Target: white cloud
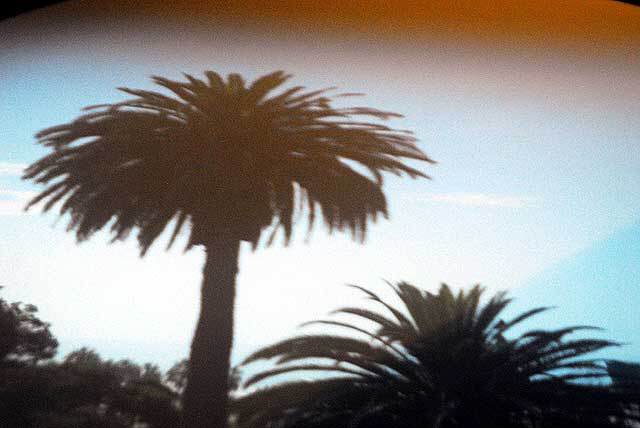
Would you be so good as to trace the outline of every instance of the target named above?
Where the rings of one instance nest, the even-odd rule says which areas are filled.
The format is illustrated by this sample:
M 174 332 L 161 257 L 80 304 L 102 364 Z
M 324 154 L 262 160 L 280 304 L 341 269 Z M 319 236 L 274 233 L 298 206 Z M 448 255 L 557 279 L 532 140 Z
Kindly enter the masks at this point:
M 24 207 L 29 200 L 36 195 L 36 192 L 28 191 L 21 191 L 5 189 L 0 189 L 0 216 L 6 216 L 21 215 L 25 214 Z
M 445 193 L 441 194 L 432 194 L 427 197 L 428 201 L 442 202 L 459 205 L 482 207 L 481 206 L 493 207 L 516 208 L 521 208 L 532 205 L 536 200 L 536 198 L 519 196 L 501 196 L 489 194 L 477 193 Z
M 13 176 L 17 176 L 22 175 L 23 171 L 27 166 L 26 164 L 15 163 L 7 162 L 0 162 L 0 176 L 5 175 Z

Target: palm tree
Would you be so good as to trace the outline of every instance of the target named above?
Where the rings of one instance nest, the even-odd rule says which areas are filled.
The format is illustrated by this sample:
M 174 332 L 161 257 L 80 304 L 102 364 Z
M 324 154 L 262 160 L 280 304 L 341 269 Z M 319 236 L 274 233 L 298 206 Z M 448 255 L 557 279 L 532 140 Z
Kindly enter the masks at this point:
M 258 373 L 247 380 L 245 387 L 252 387 L 268 380 L 271 386 L 262 387 L 240 399 L 235 406 L 241 428 L 252 427 L 345 427 L 503 427 L 574 426 L 585 423 L 607 424 L 611 415 L 621 415 L 617 403 L 625 397 L 602 384 L 586 381 L 607 376 L 606 368 L 596 360 L 581 357 L 616 344 L 610 341 L 597 339 L 566 339 L 571 333 L 592 327 L 577 326 L 553 330 L 533 330 L 510 339 L 505 335 L 513 326 L 549 308 L 536 308 L 505 322 L 497 317 L 510 302 L 502 292 L 481 304 L 482 289 L 478 286 L 456 295 L 444 284 L 437 294 L 427 293 L 405 282 L 392 286 L 405 307 L 394 307 L 372 292 L 357 286 L 388 313 L 348 306 L 334 312 L 357 317 L 358 322 L 323 320 L 310 323 L 347 329 L 352 335 L 312 334 L 291 338 L 260 350 L 248 357 L 245 363 L 275 358 L 276 367 Z M 294 380 L 303 372 L 321 372 L 310 380 Z M 289 380 L 278 383 L 276 376 L 287 375 Z
M 226 80 L 213 71 L 206 71 L 204 81 L 185 74 L 186 82 L 153 77 L 153 81 L 172 94 L 120 88 L 135 98 L 119 103 L 87 107 L 90 111 L 71 122 L 38 132 L 39 142 L 53 151 L 30 166 L 23 177 L 48 185 L 28 206 L 44 201 L 44 212 L 61 202 L 59 215 L 70 214 L 69 230 L 74 230 L 80 242 L 109 224 L 114 241 L 125 239 L 135 228 L 142 256 L 172 220 L 176 220 L 169 247 L 186 222 L 191 225 L 187 249 L 202 244 L 207 252 L 201 294 L 201 311 L 191 348 L 189 378 L 184 397 L 184 422 L 191 427 L 225 427 L 227 415 L 227 390 L 235 289 L 240 243 L 247 240 L 255 248 L 263 231 L 271 225 L 270 246 L 277 230 L 281 228 L 288 243 L 296 214 L 306 215 L 311 226 L 319 212 L 329 230 L 350 231 L 354 239 L 364 240 L 368 222 L 387 215 L 386 200 L 382 190 L 382 173 L 427 177 L 401 160 L 432 161 L 414 145 L 416 140 L 408 131 L 396 131 L 378 122 L 399 115 L 366 107 L 334 108 L 324 90 L 306 92 L 300 85 L 269 96 L 291 76 L 279 71 L 261 77 L 248 86 L 239 74 L 230 74 Z M 375 119 L 374 123 L 352 119 L 358 116 Z

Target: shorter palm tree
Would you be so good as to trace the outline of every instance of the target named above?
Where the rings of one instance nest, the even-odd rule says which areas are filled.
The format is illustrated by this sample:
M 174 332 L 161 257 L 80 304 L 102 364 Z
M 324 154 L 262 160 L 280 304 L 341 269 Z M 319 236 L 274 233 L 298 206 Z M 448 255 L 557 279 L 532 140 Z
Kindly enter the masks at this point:
M 360 337 L 314 334 L 291 338 L 260 350 L 249 357 L 244 363 L 275 358 L 276 367 L 259 373 L 247 380 L 245 387 L 270 381 L 272 385 L 258 389 L 234 403 L 240 427 L 419 427 L 534 427 L 561 424 L 607 424 L 621 412 L 617 403 L 625 398 L 606 385 L 590 380 L 607 377 L 607 369 L 596 360 L 583 358 L 589 354 L 618 344 L 607 340 L 595 339 L 567 339 L 573 332 L 594 327 L 576 326 L 553 330 L 534 330 L 509 339 L 506 334 L 513 326 L 549 308 L 535 308 L 507 321 L 497 318 L 510 301 L 502 292 L 481 304 L 482 287 L 476 286 L 469 291 L 455 294 L 444 284 L 437 294 L 428 293 L 406 283 L 391 285 L 405 307 L 394 307 L 372 292 L 357 286 L 372 300 L 383 307 L 388 314 L 357 307 L 347 307 L 334 311 L 373 324 L 373 329 L 362 324 L 323 319 L 312 323 L 347 329 Z M 297 380 L 274 383 L 274 377 L 287 374 L 291 377 L 302 372 L 319 372 L 324 374 L 311 380 Z

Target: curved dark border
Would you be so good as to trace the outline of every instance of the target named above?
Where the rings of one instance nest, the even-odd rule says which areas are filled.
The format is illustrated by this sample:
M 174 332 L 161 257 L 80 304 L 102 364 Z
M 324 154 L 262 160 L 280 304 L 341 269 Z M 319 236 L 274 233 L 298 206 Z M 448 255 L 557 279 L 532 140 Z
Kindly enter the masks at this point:
M 16 16 L 25 13 L 51 5 L 64 2 L 68 0 L 13 0 L 5 4 L 0 10 L 0 20 L 8 19 Z
M 24 13 L 27 13 L 37 9 L 64 2 L 69 0 L 12 0 L 0 10 L 0 20 L 8 19 Z M 614 1 L 633 5 L 640 6 L 640 0 L 612 0 Z

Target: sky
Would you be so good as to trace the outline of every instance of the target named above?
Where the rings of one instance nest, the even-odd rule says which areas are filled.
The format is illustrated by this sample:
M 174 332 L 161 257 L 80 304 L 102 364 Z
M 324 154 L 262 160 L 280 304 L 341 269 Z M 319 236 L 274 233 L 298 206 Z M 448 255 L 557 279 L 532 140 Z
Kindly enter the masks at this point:
M 585 331 L 581 333 L 583 337 L 598 337 L 614 340 L 625 345 L 601 351 L 600 355 L 607 358 L 640 362 L 640 332 L 636 306 L 640 299 L 640 221 L 618 231 L 609 237 L 574 255 L 567 259 L 559 261 L 527 281 L 521 286 L 515 289 L 512 294 L 515 299 L 510 310 L 517 314 L 534 306 L 553 306 L 556 307 L 539 315 L 534 322 L 541 326 L 589 325 L 604 328 L 604 331 Z M 527 328 L 523 323 L 521 329 Z M 553 296 L 553 302 L 548 297 Z
M 36 144 L 35 132 L 74 119 L 84 106 L 126 99 L 116 86 L 151 89 L 150 75 L 180 78 L 180 73 L 239 72 L 250 79 L 280 68 L 294 75 L 291 82 L 313 89 L 336 85 L 340 90 L 368 94 L 350 101 L 404 114 L 389 125 L 414 132 L 422 149 L 439 164 L 422 167 L 432 180 L 389 177 L 385 184 L 391 219 L 374 224 L 364 246 L 316 227 L 308 243 L 302 226 L 291 244 L 253 251 L 242 246 L 238 284 L 234 363 L 259 347 L 293 334 L 300 323 L 320 317 L 339 306 L 358 303 L 360 296 L 343 285 L 351 282 L 382 291 L 385 280 L 405 280 L 430 290 L 445 282 L 456 288 L 481 283 L 491 292 L 521 288 L 550 268 L 575 257 L 640 220 L 640 44 L 640 8 L 609 1 L 551 1 L 493 2 L 433 2 L 416 10 L 401 2 L 356 2 L 346 6 L 329 0 L 324 10 L 291 2 L 257 10 L 255 2 L 237 2 L 237 7 L 185 0 L 168 9 L 144 1 L 135 9 L 126 9 L 123 1 L 73 1 L 0 22 L 0 238 L 0 283 L 4 300 L 35 303 L 61 343 L 61 354 L 82 346 L 91 346 L 106 357 L 158 362 L 164 368 L 186 356 L 196 318 L 203 253 L 199 248 L 185 254 L 178 245 L 165 253 L 166 235 L 140 260 L 135 240 L 110 245 L 107 232 L 79 245 L 55 214 L 23 213 L 22 206 L 41 188 L 19 179 L 23 168 L 47 152 Z M 628 329 L 637 328 L 637 317 L 629 310 Z M 545 296 L 553 305 L 554 291 Z

